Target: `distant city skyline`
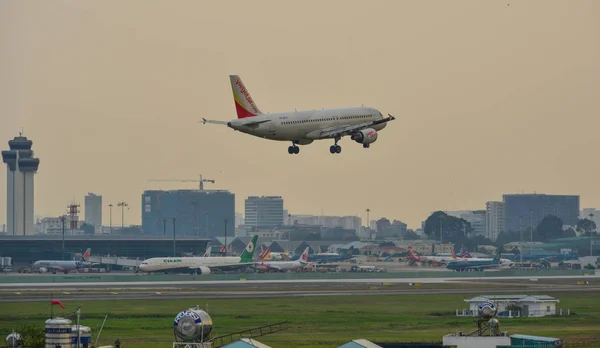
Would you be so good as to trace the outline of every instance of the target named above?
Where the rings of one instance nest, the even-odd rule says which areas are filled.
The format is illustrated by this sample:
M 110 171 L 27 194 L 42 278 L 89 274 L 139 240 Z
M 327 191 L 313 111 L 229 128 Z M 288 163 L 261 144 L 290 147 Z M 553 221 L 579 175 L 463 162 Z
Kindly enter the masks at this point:
M 139 224 L 143 212 L 139 197 L 145 190 L 195 188 L 195 184 L 149 182 L 156 178 L 197 179 L 199 173 L 217 181 L 207 188 L 228 190 L 236 194 L 235 211 L 244 211 L 244 197 L 260 194 L 285 197 L 285 209 L 297 214 L 354 215 L 366 219 L 365 209 L 369 208 L 371 218 L 398 218 L 414 229 L 433 210 L 483 210 L 487 201 L 501 201 L 503 194 L 527 192 L 581 195 L 581 207 L 600 207 L 600 186 L 596 184 L 600 163 L 595 156 L 600 125 L 598 97 L 600 69 L 597 23 L 600 1 L 517 0 L 510 3 L 465 1 L 435 2 L 333 0 L 324 2 L 265 2 L 237 3 L 235 12 L 227 2 L 188 2 L 174 6 L 165 2 L 0 2 L 0 20 L 2 24 L 0 74 L 0 143 L 3 147 L 21 131 L 35 143 L 35 155 L 43 160 L 35 179 L 35 215 L 60 216 L 74 199 L 82 205 L 87 191 L 103 195 L 102 221 L 109 222 L 108 204 L 113 203 L 113 225 L 121 225 L 117 202 L 128 202 L 124 224 Z M 230 73 L 240 75 L 263 112 L 366 105 L 396 116 L 396 120 L 368 150 L 346 138 L 342 139 L 343 153 L 332 156 L 325 141 L 302 148 L 301 155 L 291 156 L 285 150 L 290 144 L 243 136 L 225 127 L 201 125 L 202 116 L 227 121 L 236 117 L 229 77 Z M 0 220 L 6 223 L 6 184 L 0 185 Z M 347 25 L 365 22 L 365 12 L 376 19 L 376 25 Z M 305 26 L 306 19 L 323 25 Z M 0 183 L 6 182 L 6 170 L 2 170 Z

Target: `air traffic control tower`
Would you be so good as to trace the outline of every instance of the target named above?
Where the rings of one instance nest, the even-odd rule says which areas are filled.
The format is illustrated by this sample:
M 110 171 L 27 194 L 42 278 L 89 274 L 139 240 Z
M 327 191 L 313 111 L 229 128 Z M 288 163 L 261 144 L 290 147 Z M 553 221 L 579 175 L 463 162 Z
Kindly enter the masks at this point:
M 32 145 L 32 141 L 21 134 L 8 142 L 10 150 L 2 151 L 2 156 L 3 162 L 7 164 L 7 233 L 14 235 L 29 235 L 34 234 L 35 230 L 34 225 L 34 175 L 38 170 L 40 159 L 33 157 Z

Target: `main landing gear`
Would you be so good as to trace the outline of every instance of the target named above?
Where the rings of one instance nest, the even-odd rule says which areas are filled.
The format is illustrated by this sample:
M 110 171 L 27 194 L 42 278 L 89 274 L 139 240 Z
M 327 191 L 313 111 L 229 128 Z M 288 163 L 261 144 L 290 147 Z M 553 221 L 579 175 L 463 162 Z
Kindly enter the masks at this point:
M 370 146 L 370 144 L 363 144 L 363 148 L 369 148 Z
M 337 143 L 340 139 L 341 138 L 337 137 L 336 136 L 334 145 L 330 146 L 330 153 L 333 154 L 337 154 L 341 153 L 342 149 L 341 146 L 337 145 Z
M 288 147 L 288 153 L 291 154 L 299 154 L 300 150 L 300 149 L 294 142 L 293 145 Z

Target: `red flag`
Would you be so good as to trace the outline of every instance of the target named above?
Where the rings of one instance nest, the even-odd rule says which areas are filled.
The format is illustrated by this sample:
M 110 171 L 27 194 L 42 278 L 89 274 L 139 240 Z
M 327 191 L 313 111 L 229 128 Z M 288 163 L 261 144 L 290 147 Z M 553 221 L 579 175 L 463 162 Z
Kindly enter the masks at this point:
M 60 300 L 53 299 L 52 301 L 51 299 L 51 304 L 53 305 L 57 304 L 64 309 L 65 307 L 61 302 Z

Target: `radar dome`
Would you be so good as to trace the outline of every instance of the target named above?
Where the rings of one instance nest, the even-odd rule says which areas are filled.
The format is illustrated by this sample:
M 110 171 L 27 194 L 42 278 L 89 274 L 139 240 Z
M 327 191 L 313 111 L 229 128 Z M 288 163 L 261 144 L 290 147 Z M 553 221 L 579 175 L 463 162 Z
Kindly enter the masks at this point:
M 497 308 L 493 303 L 489 302 L 485 302 L 478 305 L 478 314 L 480 318 L 484 320 L 488 320 L 493 318 L 495 317 L 497 312 Z
M 13 332 L 6 337 L 7 346 L 12 348 L 15 347 L 21 347 L 22 343 L 22 338 L 20 334 L 15 332 Z
M 213 325 L 212 320 L 208 313 L 202 310 L 197 306 L 194 308 L 190 308 L 180 312 L 174 320 L 174 332 L 175 336 L 185 342 L 198 341 L 202 341 L 208 339 L 212 331 Z

